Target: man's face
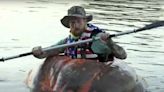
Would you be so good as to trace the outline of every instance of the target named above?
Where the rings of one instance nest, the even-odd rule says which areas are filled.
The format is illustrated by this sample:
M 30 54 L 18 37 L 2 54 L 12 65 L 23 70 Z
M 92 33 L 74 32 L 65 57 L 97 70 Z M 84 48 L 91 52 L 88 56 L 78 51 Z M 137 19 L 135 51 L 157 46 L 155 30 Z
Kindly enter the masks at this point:
M 86 24 L 86 19 L 79 17 L 73 17 L 69 22 L 71 33 L 76 36 L 80 36 L 83 32 L 85 30 Z

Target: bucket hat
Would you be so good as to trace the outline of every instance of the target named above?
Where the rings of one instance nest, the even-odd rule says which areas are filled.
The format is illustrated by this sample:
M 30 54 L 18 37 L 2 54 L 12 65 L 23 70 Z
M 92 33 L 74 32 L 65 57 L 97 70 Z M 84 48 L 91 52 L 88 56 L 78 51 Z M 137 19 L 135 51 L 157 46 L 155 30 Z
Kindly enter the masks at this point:
M 74 6 L 69 9 L 68 10 L 68 14 L 61 19 L 61 22 L 65 27 L 70 28 L 69 23 L 69 21 L 75 17 L 85 18 L 87 21 L 88 22 L 92 20 L 92 15 L 86 15 L 86 13 L 83 7 L 79 6 Z

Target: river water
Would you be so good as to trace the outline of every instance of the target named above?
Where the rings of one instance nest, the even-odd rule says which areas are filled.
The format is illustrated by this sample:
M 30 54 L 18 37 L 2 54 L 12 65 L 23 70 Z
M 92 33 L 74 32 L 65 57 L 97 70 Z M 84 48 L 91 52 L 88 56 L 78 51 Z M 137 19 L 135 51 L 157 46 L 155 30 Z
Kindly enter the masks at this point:
M 144 25 L 152 23 L 153 21 L 164 20 L 164 0 L 75 0 L 71 1 L 65 0 L 16 0 L 0 0 L 0 57 L 3 57 L 15 55 L 31 51 L 32 47 L 39 46 L 46 47 L 55 43 L 59 40 L 67 36 L 69 31 L 61 25 L 60 20 L 63 16 L 67 14 L 67 9 L 74 5 L 80 5 L 84 7 L 88 13 L 93 15 L 94 17 L 93 21 L 91 22 L 108 32 L 112 34 L 136 29 L 144 26 Z M 148 90 L 151 92 L 164 92 L 164 73 L 163 75 L 164 67 L 164 27 L 154 29 L 132 34 L 117 37 L 112 39 L 117 43 L 125 48 L 128 54 L 128 58 L 123 62 L 126 62 L 132 67 L 136 70 L 137 74 L 143 77 L 146 81 L 148 85 Z M 24 80 L 27 75 L 28 71 L 34 68 L 37 69 L 44 60 L 37 59 L 32 56 L 29 56 L 21 58 L 5 61 L 7 62 L 0 62 L 0 92 L 29 92 L 29 89 L 25 85 Z

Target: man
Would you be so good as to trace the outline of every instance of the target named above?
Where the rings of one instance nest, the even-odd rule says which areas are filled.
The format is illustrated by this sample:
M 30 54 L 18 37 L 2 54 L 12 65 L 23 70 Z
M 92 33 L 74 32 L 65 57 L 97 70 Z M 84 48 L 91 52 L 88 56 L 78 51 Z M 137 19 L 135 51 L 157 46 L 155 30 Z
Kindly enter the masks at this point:
M 88 43 L 78 46 L 74 46 L 66 48 L 63 48 L 46 52 L 41 50 L 43 49 L 40 47 L 34 47 L 32 51 L 34 56 L 38 58 L 43 58 L 51 56 L 58 55 L 61 53 L 64 53 L 64 55 L 68 56 L 74 59 L 75 58 L 82 58 L 93 59 L 97 59 L 101 62 L 113 61 L 114 57 L 121 59 L 125 59 L 127 56 L 127 55 L 124 49 L 112 41 L 113 40 L 108 37 L 110 36 L 108 32 L 107 34 L 97 27 L 93 25 L 88 23 L 88 22 L 92 20 L 92 16 L 90 15 L 86 15 L 86 13 L 83 7 L 79 6 L 72 6 L 68 11 L 68 15 L 63 17 L 61 20 L 61 22 L 65 27 L 70 28 L 70 35 L 66 38 L 58 42 L 57 44 L 53 45 L 54 46 L 56 45 L 67 44 L 81 40 L 89 39 L 90 38 L 99 36 L 100 38 L 100 40 L 96 40 L 90 43 Z

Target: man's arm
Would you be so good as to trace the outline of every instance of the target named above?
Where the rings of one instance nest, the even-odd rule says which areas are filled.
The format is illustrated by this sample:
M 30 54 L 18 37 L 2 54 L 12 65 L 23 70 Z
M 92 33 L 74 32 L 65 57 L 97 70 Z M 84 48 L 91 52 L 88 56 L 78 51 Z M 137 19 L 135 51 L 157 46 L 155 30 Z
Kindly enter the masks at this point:
M 125 51 L 122 47 L 118 45 L 114 42 L 113 42 L 111 38 L 109 38 L 110 34 L 109 33 L 105 33 L 105 31 L 101 31 L 103 30 L 91 24 L 88 24 L 88 27 L 92 29 L 94 29 L 94 30 L 91 35 L 91 37 L 96 36 L 102 37 L 101 38 L 101 39 L 97 41 L 94 41 L 91 46 L 91 50 L 92 49 L 94 53 L 100 54 L 105 53 L 111 53 L 117 58 L 121 59 L 125 59 L 127 56 L 126 52 Z
M 107 45 L 110 49 L 111 47 L 111 50 L 113 54 L 116 58 L 122 59 L 126 59 L 127 57 L 126 51 L 120 46 L 118 45 L 114 42 L 113 41 L 110 37 L 107 41 Z
M 37 46 L 39 47 L 34 47 L 32 50 L 32 52 L 35 57 L 40 59 L 45 58 L 51 56 L 57 55 L 62 52 L 64 52 L 64 49 L 66 48 L 61 48 L 53 50 L 45 51 L 44 52 L 41 46 Z M 65 43 L 65 39 L 61 40 L 57 43 L 55 45 L 49 46 L 52 47 L 58 45 L 64 44 Z
M 127 55 L 125 51 L 122 47 L 118 45 L 114 42 L 113 42 L 111 38 L 108 37 L 111 36 L 107 33 L 101 33 L 103 32 L 99 33 L 95 36 L 98 36 L 102 39 L 95 41 L 93 41 L 91 46 L 91 50 L 92 49 L 94 53 L 99 54 L 104 54 L 108 55 L 109 54 L 113 54 L 114 56 L 115 57 L 120 59 L 124 59 L 128 56 Z

